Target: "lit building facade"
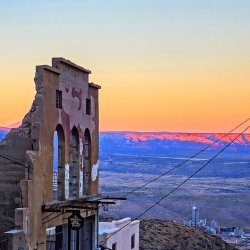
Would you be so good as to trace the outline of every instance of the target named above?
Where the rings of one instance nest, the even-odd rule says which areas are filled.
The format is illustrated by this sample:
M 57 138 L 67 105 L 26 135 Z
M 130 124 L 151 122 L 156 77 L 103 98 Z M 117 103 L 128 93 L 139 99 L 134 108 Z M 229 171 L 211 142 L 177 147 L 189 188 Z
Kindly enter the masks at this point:
M 131 221 L 131 218 L 125 218 L 120 220 L 109 222 L 100 222 L 99 225 L 99 243 L 105 247 L 112 250 L 139 250 L 139 225 L 140 221 L 139 220 Z

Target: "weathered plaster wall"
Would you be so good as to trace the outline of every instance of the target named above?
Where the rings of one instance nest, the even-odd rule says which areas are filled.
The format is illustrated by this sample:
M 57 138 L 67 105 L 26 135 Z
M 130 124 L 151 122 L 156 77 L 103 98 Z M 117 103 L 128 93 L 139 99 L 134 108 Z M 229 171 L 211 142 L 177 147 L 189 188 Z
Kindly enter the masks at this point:
M 78 172 L 79 176 L 85 178 L 79 182 L 78 191 L 80 195 L 98 194 L 98 137 L 99 129 L 98 92 L 99 86 L 88 82 L 88 77 L 90 72 L 62 58 L 54 58 L 52 62 L 52 67 L 44 65 L 36 67 L 35 81 L 37 94 L 30 111 L 25 117 L 20 128 L 12 130 L 6 138 L 0 145 L 0 153 L 5 153 L 22 161 L 26 167 L 15 165 L 8 160 L 0 157 L 0 169 L 1 173 L 8 173 L 4 176 L 0 175 L 0 217 L 1 221 L 0 226 L 0 235 L 5 231 L 14 228 L 14 216 L 15 208 L 24 208 L 18 210 L 16 224 L 24 230 L 26 245 L 32 249 L 45 249 L 46 233 L 46 228 L 66 223 L 68 214 L 64 214 L 45 224 L 43 219 L 48 215 L 42 212 L 41 208 L 43 204 L 51 202 L 53 198 L 53 139 L 54 133 L 58 124 L 63 128 L 64 134 L 64 141 L 65 147 L 63 151 L 64 157 L 62 169 L 58 171 L 60 180 L 58 187 L 61 193 L 61 200 L 68 198 L 68 181 L 67 174 L 71 166 L 70 156 L 71 140 L 71 131 L 75 127 L 79 135 L 79 148 L 80 149 Z M 84 145 L 84 134 L 87 129 L 90 133 L 91 147 L 90 163 L 89 167 L 85 166 L 83 151 Z M 62 91 L 62 108 L 56 108 L 56 90 Z M 91 99 L 91 115 L 86 115 L 86 98 Z M 83 212 L 82 216 L 88 216 L 95 215 L 95 211 Z M 86 190 L 83 189 L 83 183 L 87 184 Z M 4 188 L 4 183 L 9 184 Z
M 99 137 L 98 139 L 99 129 L 99 112 L 98 108 L 99 104 L 98 97 L 98 87 L 93 84 L 89 84 L 88 79 L 88 73 L 75 66 L 74 68 L 74 64 L 67 64 L 67 61 L 60 58 L 54 58 L 52 62 L 52 66 L 62 72 L 59 77 L 59 88 L 62 92 L 64 104 L 63 108 L 59 114 L 59 123 L 62 124 L 65 132 L 65 137 L 66 145 L 69 145 L 70 138 L 69 138 L 71 131 L 75 126 L 78 130 L 80 142 L 84 142 L 84 133 L 87 128 L 90 131 L 91 139 L 91 166 L 97 163 L 99 155 L 98 149 Z M 87 194 L 94 194 L 98 193 L 98 177 L 95 182 L 91 182 L 91 178 L 92 166 L 90 171 L 86 172 L 85 180 L 89 180 Z M 91 115 L 86 115 L 86 100 L 87 98 L 91 99 Z M 70 164 L 70 149 L 66 147 L 66 164 Z M 80 150 L 80 159 L 83 159 L 82 153 Z M 82 161 L 80 165 L 84 165 Z

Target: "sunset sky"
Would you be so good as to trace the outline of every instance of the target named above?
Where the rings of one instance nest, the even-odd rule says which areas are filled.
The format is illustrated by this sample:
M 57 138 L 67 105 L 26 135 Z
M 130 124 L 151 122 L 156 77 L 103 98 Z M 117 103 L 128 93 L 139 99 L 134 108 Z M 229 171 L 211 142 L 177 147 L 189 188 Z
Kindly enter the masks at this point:
M 0 70 L 0 126 L 4 126 L 20 121 L 30 107 L 35 94 L 34 83 L 35 64 L 51 64 L 51 57 L 64 57 L 91 70 L 90 80 L 103 86 L 100 92 L 100 131 L 117 130 L 150 131 L 225 132 L 250 116 L 250 0 L 244 0 L 109 0 L 47 0 L 39 1 L 1 0 L 0 9 Z

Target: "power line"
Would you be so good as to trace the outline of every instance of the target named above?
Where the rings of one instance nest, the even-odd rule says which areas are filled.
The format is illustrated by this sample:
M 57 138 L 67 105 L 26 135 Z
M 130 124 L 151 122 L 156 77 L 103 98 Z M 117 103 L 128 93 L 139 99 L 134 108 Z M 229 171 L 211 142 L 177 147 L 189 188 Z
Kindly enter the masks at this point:
M 64 212 L 62 212 L 60 213 L 46 221 L 41 224 L 45 224 L 51 221 L 60 216 L 64 214 Z M 54 214 L 54 213 L 53 212 L 53 214 Z
M 8 238 L 5 239 L 0 241 L 0 243 L 4 242 L 10 239 Z
M 53 234 L 50 234 L 50 231 L 49 234 L 46 236 L 51 237 L 58 235 L 63 234 L 63 231 Z
M 16 158 L 15 157 L 0 153 L 0 157 L 4 158 L 5 159 L 9 160 L 16 164 L 20 165 L 26 168 L 29 168 L 23 163 L 22 163 L 20 159 Z M 60 214 L 45 222 L 43 223 L 47 223 L 52 220 L 63 214 L 62 212 L 61 214 Z M 55 213 L 56 212 L 52 212 L 51 214 L 44 218 L 43 219 L 43 220 L 49 217 Z
M 161 201 L 169 196 L 177 190 L 182 186 L 189 180 L 203 169 L 212 161 L 222 153 L 238 138 L 250 128 L 250 126 L 249 126 L 243 130 L 240 134 L 236 135 L 234 139 L 223 148 L 216 154 L 211 158 L 201 167 L 177 186 L 165 195 L 151 206 L 135 218 L 133 221 L 138 219 L 144 215 L 150 210 L 160 203 Z M 126 224 L 118 230 L 105 239 L 105 240 L 101 242 L 103 244 L 112 236 L 120 231 L 131 223 L 131 220 L 130 222 Z
M 55 212 L 51 212 L 50 214 L 43 218 L 42 219 L 42 220 L 46 220 L 48 218 L 52 215 L 56 213 Z
M 165 172 L 149 181 L 142 185 L 128 192 L 124 195 L 121 197 L 123 198 L 137 191 L 155 181 L 168 174 L 174 170 L 178 168 L 186 163 L 200 154 L 205 151 L 209 148 L 217 143 L 227 136 L 240 127 L 248 121 L 250 120 L 250 117 L 244 121 L 231 130 L 215 141 L 209 145 L 192 156 L 185 160 L 181 163 Z
M 250 128 L 250 126 L 249 126 L 245 129 L 239 134 L 229 143 L 216 154 L 201 167 L 197 170 L 191 175 L 182 182 L 176 187 L 169 192 L 169 193 L 165 195 L 153 205 L 137 217 L 137 219 L 142 216 L 154 207 L 159 204 L 162 200 L 166 198 L 173 193 L 182 186 L 189 180 L 203 169 L 212 161 L 228 148 L 234 141 L 238 138 L 246 131 Z
M 15 164 L 21 165 L 22 166 L 26 168 L 26 167 L 25 163 L 21 162 L 23 161 L 12 156 L 7 155 L 2 153 L 0 153 L 0 156 L 5 159 L 9 160 Z

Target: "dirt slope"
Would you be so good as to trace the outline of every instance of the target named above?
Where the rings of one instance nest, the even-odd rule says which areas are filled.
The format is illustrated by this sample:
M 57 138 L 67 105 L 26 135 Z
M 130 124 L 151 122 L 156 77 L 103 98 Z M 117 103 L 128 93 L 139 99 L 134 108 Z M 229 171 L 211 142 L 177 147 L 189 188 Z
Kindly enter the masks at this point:
M 141 220 L 140 225 L 140 250 L 201 250 L 205 249 L 218 250 L 233 250 L 238 249 L 233 246 L 226 243 L 219 237 L 207 234 L 197 229 L 189 227 L 178 225 L 174 223 L 166 221 L 154 220 Z

